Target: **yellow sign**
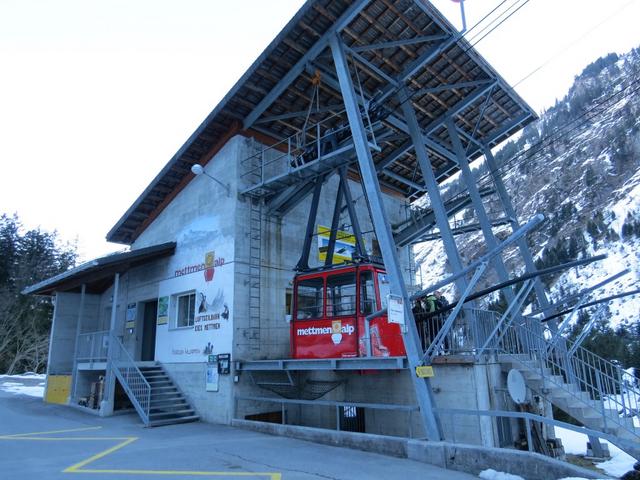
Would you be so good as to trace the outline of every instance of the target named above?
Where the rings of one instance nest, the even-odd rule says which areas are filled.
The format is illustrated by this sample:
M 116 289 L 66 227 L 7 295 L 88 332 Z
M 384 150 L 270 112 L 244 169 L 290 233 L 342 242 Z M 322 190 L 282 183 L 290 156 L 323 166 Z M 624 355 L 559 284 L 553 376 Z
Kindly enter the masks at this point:
M 342 332 L 342 324 L 341 320 L 336 320 L 332 321 L 332 333 L 337 334 L 338 334 Z
M 332 264 L 340 264 L 352 261 L 356 243 L 355 236 L 348 232 L 338 230 L 336 233 L 336 238 Z M 324 262 L 326 259 L 331 231 L 330 228 L 318 225 L 318 257 L 319 261 Z
M 432 366 L 419 366 L 417 367 L 416 368 L 416 373 L 417 377 L 422 378 L 429 378 L 434 377 L 434 371 Z

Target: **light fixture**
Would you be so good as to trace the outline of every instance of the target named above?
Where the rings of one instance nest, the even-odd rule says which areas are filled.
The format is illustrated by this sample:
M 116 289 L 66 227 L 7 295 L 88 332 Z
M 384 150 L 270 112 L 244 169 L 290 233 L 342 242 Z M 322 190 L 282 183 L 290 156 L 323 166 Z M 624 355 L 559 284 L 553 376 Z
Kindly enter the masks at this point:
M 228 198 L 230 195 L 230 184 L 225 184 L 220 181 L 209 174 L 205 171 L 203 166 L 199 164 L 193 164 L 191 168 L 192 173 L 197 176 L 203 174 L 213 180 L 220 185 L 225 188 Z

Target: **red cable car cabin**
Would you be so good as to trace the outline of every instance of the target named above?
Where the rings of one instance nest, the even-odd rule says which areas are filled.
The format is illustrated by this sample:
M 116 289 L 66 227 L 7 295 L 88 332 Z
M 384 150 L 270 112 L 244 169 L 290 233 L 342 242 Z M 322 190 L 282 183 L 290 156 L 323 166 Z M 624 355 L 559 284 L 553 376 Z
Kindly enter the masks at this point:
M 367 341 L 365 317 L 373 312 L 386 307 L 389 284 L 386 272 L 382 267 L 366 263 L 331 268 L 327 270 L 297 274 L 294 280 L 294 305 L 291 326 L 291 350 L 293 358 L 305 359 L 320 358 L 338 358 L 367 356 Z M 371 338 L 371 355 L 379 357 L 396 356 L 405 356 L 405 351 L 399 325 L 388 323 L 386 314 L 370 321 L 369 329 Z

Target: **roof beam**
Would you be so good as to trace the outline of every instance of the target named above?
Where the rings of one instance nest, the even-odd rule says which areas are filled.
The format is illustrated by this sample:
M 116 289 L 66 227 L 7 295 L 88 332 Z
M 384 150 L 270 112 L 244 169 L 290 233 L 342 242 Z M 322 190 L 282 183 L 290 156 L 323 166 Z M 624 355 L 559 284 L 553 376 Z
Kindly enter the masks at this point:
M 449 37 L 448 33 L 443 35 L 433 35 L 419 36 L 407 39 L 393 41 L 383 42 L 350 48 L 354 52 L 361 52 L 365 51 L 398 47 L 408 45 L 433 41 L 443 40 Z
M 436 87 L 431 87 L 420 89 L 410 93 L 412 97 L 417 95 L 432 94 L 453 89 L 476 87 L 487 85 L 489 84 L 494 85 L 495 81 L 492 79 L 485 79 L 487 80 L 482 80 L 465 82 L 461 82 L 443 85 Z
M 418 70 L 438 56 L 441 53 L 455 43 L 459 39 L 459 35 L 450 35 L 439 44 L 426 51 L 411 63 L 396 79 L 396 83 L 401 84 L 407 79 L 415 74 Z M 388 85 L 383 91 L 381 95 L 377 96 L 377 101 L 381 102 L 396 92 L 397 88 L 393 85 Z
M 356 60 L 362 64 L 366 68 L 370 70 L 376 75 L 395 87 L 398 87 L 398 84 L 396 80 L 381 70 L 381 69 L 353 50 L 345 46 L 343 50 L 349 54 Z
M 385 169 L 409 151 L 411 150 L 413 144 L 409 139 L 399 147 L 395 149 L 392 153 L 388 155 L 380 162 L 376 166 L 376 170 L 379 172 Z
M 349 24 L 371 0 L 356 0 L 337 20 L 331 28 L 327 31 L 321 37 L 307 52 L 271 90 L 262 100 L 245 118 L 243 125 L 244 130 L 250 128 L 257 120 L 273 103 L 304 70 L 307 64 L 316 57 L 328 46 L 330 38 Z
M 412 181 L 396 173 L 389 169 L 384 168 L 381 173 L 416 190 L 422 192 L 426 191 L 425 186 Z
M 471 93 L 462 99 L 451 107 L 439 117 L 432 121 L 424 130 L 426 134 L 429 134 L 438 128 L 442 126 L 448 117 L 452 117 L 471 105 L 483 96 L 489 91 L 493 89 L 496 81 L 493 81 L 477 88 Z
M 306 116 L 308 114 L 326 113 L 335 110 L 344 110 L 343 104 L 336 104 L 310 110 L 305 110 L 278 115 L 268 116 L 270 117 L 264 117 L 253 123 L 256 125 L 281 120 L 285 120 L 300 117 Z
M 523 123 L 532 116 L 530 113 L 526 113 L 516 118 L 513 122 L 512 122 L 504 126 L 497 131 L 493 134 L 491 136 L 486 142 L 486 146 L 490 146 L 494 142 L 503 135 L 522 124 Z

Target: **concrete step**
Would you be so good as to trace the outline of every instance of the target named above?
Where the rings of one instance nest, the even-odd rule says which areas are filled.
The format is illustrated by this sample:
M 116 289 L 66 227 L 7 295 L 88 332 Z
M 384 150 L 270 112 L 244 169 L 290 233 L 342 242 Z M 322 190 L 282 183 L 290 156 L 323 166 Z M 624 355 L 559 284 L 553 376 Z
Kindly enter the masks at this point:
M 153 379 L 165 379 L 170 380 L 170 376 L 169 378 L 164 372 L 155 372 L 151 373 L 143 372 L 142 373 L 146 380 Z
M 176 410 L 150 413 L 149 418 L 155 420 L 165 418 L 175 418 L 180 417 L 191 416 L 195 415 L 195 411 L 189 407 L 188 409 Z
M 173 419 L 157 420 L 149 422 L 148 427 L 155 427 L 183 423 L 187 423 L 194 422 L 199 420 L 199 415 L 192 415 L 190 416 L 181 417 Z
M 178 397 L 174 398 L 162 399 L 151 400 L 150 405 L 150 409 L 161 408 L 165 408 L 175 406 L 175 407 L 188 405 L 188 403 L 184 397 Z

